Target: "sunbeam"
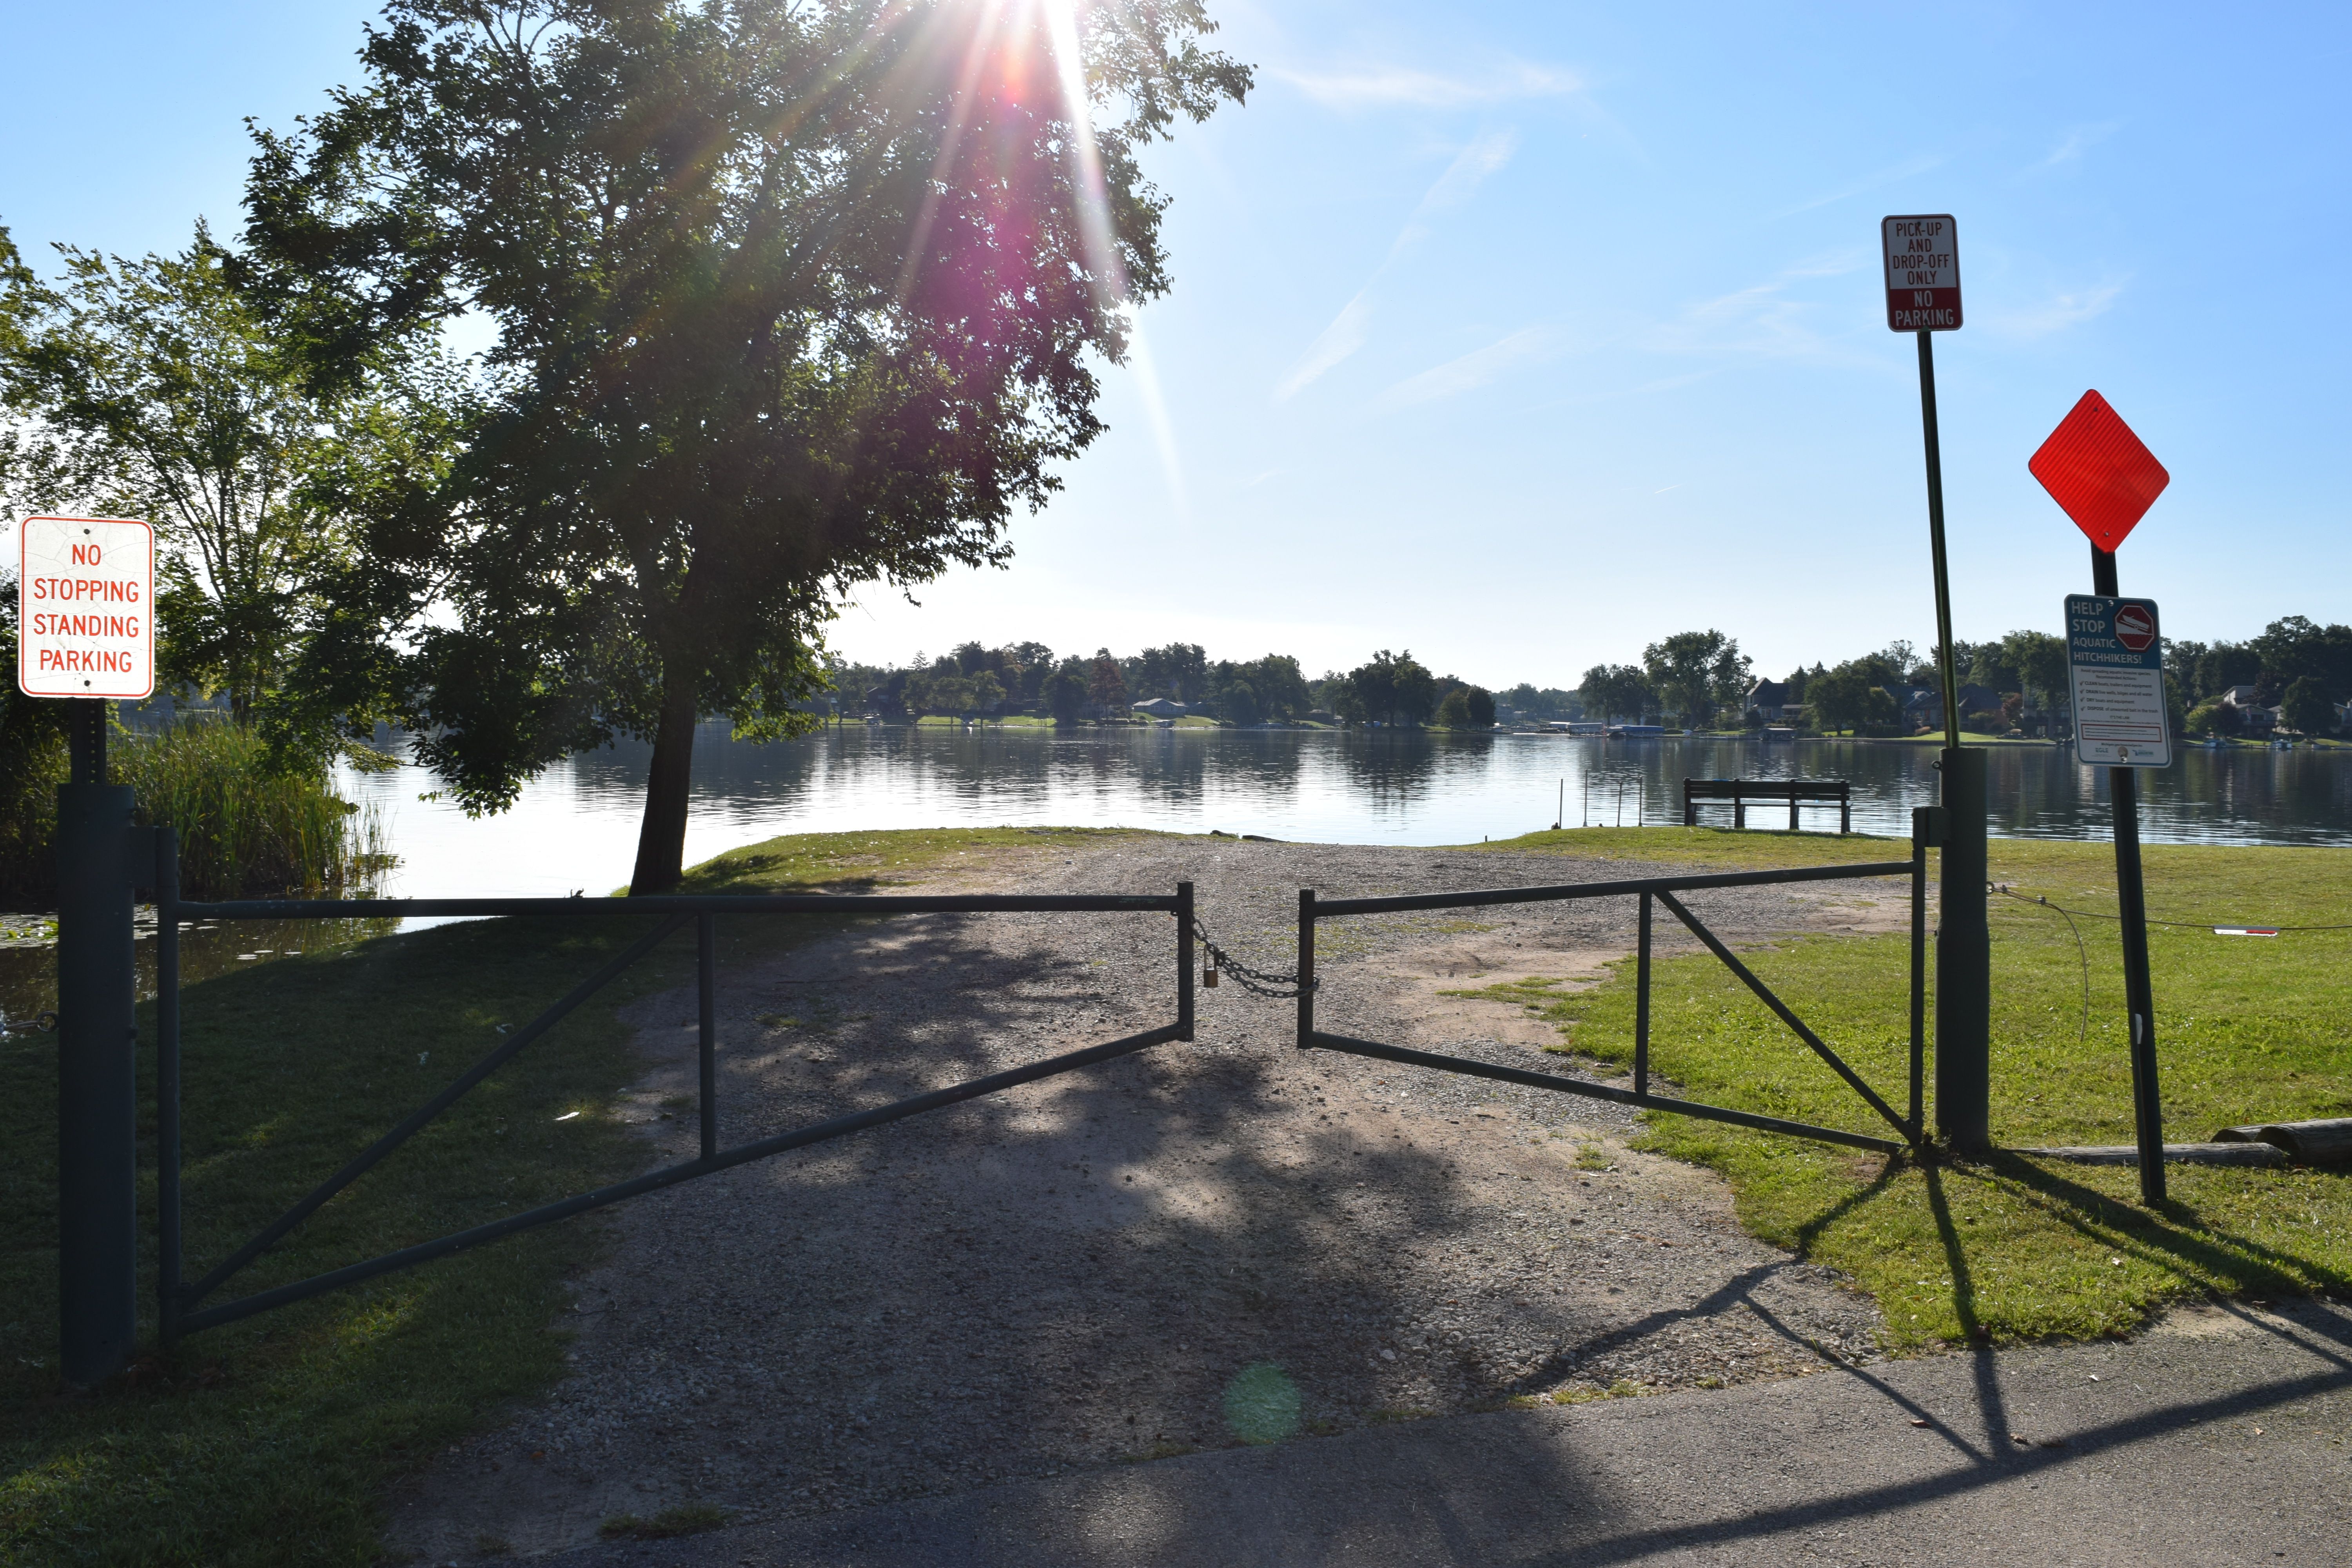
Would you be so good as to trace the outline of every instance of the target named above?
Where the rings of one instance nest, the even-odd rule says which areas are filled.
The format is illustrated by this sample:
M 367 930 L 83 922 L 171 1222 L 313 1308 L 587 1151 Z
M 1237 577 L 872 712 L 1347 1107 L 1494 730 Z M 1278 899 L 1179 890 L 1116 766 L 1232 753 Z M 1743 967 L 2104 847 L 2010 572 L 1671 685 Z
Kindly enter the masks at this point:
M 1072 184 L 1081 239 L 1102 307 L 1126 311 L 1132 365 L 1180 521 L 1189 526 L 1190 517 L 1180 448 L 1145 331 L 1129 303 L 1127 279 L 1111 231 L 1107 190 L 1092 126 L 1091 104 L 1077 30 L 1076 0 L 1037 0 L 1048 26 L 1066 108 L 1074 131 L 1070 145 Z

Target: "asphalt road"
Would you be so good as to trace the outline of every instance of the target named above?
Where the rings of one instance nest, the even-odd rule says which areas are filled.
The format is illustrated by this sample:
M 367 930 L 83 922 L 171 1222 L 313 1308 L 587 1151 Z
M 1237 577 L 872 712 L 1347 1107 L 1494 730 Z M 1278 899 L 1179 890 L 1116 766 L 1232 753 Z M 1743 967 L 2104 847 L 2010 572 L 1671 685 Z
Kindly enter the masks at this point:
M 2306 1302 L 2186 1310 L 2140 1340 L 1925 1358 L 1720 1390 L 1431 1419 L 1264 1447 L 1241 1447 L 667 1542 L 614 1542 L 538 1561 L 578 1568 L 796 1568 L 856 1564 L 863 1568 L 1435 1568 L 1439 1565 L 1755 1564 L 2337 1564 L 2352 1555 L 2352 1309 Z

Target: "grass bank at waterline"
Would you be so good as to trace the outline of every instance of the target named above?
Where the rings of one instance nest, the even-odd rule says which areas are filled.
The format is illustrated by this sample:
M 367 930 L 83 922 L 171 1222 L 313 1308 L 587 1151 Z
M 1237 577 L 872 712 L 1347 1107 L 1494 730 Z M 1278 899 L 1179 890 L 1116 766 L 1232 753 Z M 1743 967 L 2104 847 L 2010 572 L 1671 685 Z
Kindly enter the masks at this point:
M 0 1037 L 0 1563 L 310 1568 L 375 1562 L 385 1487 L 512 1401 L 547 1388 L 562 1370 L 562 1280 L 593 1257 L 600 1229 L 594 1218 L 558 1225 L 187 1339 L 171 1359 L 149 1354 L 118 1384 L 86 1395 L 61 1386 L 56 1352 L 56 1071 L 51 1037 Z M 645 929 L 645 919 L 618 911 L 580 921 L 484 921 L 323 948 L 241 966 L 184 990 L 186 1232 L 192 1275 L 209 1268 L 356 1152 Z M 643 1072 L 615 1007 L 691 977 L 693 948 L 687 931 L 536 1043 L 230 1284 L 221 1300 L 304 1277 L 601 1184 L 642 1166 L 645 1148 L 617 1119 L 623 1089 Z M 929 864 L 1055 842 L 1058 834 L 940 831 L 812 836 L 749 847 L 689 873 L 689 891 L 859 891 Z M 770 952 L 815 923 L 750 919 L 721 922 L 722 943 Z M 154 1171 L 142 1167 L 143 1241 L 152 1247 Z M 142 1160 L 153 1160 L 152 1102 L 142 1106 Z
M 2138 1205 L 2136 1171 L 2014 1155 L 1962 1164 L 1887 1161 L 1688 1119 L 1653 1117 L 1648 1146 L 1714 1166 L 1733 1183 L 1741 1218 L 1756 1234 L 1847 1272 L 1879 1298 L 1898 1342 L 2112 1333 L 2134 1329 L 2168 1300 L 2218 1293 L 2254 1297 L 2352 1289 L 2352 1176 L 2315 1172 L 2171 1167 L 2168 1205 L 2152 1212 Z M 2274 939 L 2215 936 L 2212 925 L 2352 926 L 2352 850 L 2160 846 L 2145 850 L 2150 918 L 2186 923 L 2150 930 L 2162 1094 L 2169 1141 L 2196 1142 L 2230 1124 L 2352 1114 L 2352 930 L 2289 931 Z M 2116 922 L 2110 845 L 1994 839 L 1990 875 L 2018 896 L 1993 898 L 1992 1126 L 2002 1147 L 2130 1143 L 2133 1136 Z M 1654 974 L 1653 1063 L 1678 1093 L 1809 1121 L 1883 1132 L 1884 1125 L 1711 956 L 1664 959 Z M 1743 955 L 1761 978 L 1898 1106 L 1906 1072 L 1907 937 L 1877 935 L 1803 939 Z M 1580 853 L 1725 868 L 1903 858 L 1901 841 L 1677 827 L 1544 834 L 1487 847 Z M 1630 962 L 1589 992 L 1538 983 L 1496 991 L 1560 1025 L 1564 1049 L 1617 1065 L 1631 1060 L 1633 989 Z

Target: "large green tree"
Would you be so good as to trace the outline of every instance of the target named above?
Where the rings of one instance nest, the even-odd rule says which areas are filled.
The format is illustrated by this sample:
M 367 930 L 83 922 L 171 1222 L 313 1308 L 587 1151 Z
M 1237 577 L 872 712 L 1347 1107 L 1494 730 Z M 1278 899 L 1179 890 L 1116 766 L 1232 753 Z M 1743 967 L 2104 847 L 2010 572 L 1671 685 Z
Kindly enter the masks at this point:
M 1656 698 L 1643 669 L 1635 665 L 1595 665 L 1585 672 L 1579 689 L 1588 718 L 1604 722 L 1618 719 L 1639 722 L 1653 707 Z
M 1380 650 L 1366 663 L 1349 672 L 1338 685 L 1339 716 L 1352 722 L 1376 721 L 1390 726 L 1423 724 L 1432 717 L 1438 699 L 1436 678 L 1410 653 Z
M 1677 634 L 1644 648 L 1643 664 L 1650 685 L 1668 710 L 1680 715 L 1685 727 L 1696 730 L 1712 727 L 1716 709 L 1738 700 L 1750 682 L 1751 660 L 1738 650 L 1737 641 L 1714 629 Z
M 823 678 L 822 636 L 840 595 L 856 582 L 921 583 L 954 564 L 1002 563 L 1009 518 L 1055 489 L 1055 470 L 1098 435 L 1097 364 L 1124 358 L 1132 304 L 1166 289 L 1160 197 L 1136 162 L 1142 144 L 1245 93 L 1249 72 L 1201 43 L 1213 27 L 1198 0 L 1004 5 L 923 0 L 394 0 L 362 52 L 364 81 L 294 134 L 263 136 L 249 185 L 250 238 L 270 284 L 310 327 L 313 363 L 330 371 L 389 331 L 468 313 L 489 330 L 497 396 L 446 484 L 370 534 L 307 673 L 316 703 L 352 716 L 388 704 L 418 734 L 418 752 L 470 810 L 501 810 L 536 769 L 622 731 L 654 742 L 633 891 L 663 891 L 680 876 L 696 721 L 723 712 L 747 735 L 790 733 Z
M 2317 677 L 2303 676 L 2287 684 L 2280 706 L 2281 717 L 2285 726 L 2309 735 L 2323 735 L 2332 732 L 2336 725 L 2336 711 L 2326 687 Z
M 2068 656 L 2064 640 L 2052 634 L 2030 630 L 2016 630 L 2006 635 L 2001 641 L 2002 659 L 2017 673 L 2021 690 L 2034 697 L 2043 712 L 2054 713 L 2069 706 Z
M 0 233 L 0 405 L 12 418 L 0 442 L 0 489 L 12 507 L 139 518 L 158 530 L 158 672 L 167 683 L 225 698 L 241 722 L 272 692 L 300 646 L 314 584 L 349 554 L 366 515 L 403 491 L 431 484 L 446 466 L 465 389 L 450 366 L 410 334 L 386 334 L 368 359 L 347 364 L 331 389 L 317 384 L 237 282 L 236 260 L 200 226 L 184 252 L 125 259 L 60 246 L 61 279 L 41 282 Z
M 2273 622 L 2250 644 L 2261 658 L 2265 679 L 2284 690 L 2299 681 L 2309 680 L 2323 697 L 2337 700 L 2352 694 L 2352 627 L 2338 624 L 2323 626 L 2296 615 Z
M 1870 721 L 1873 710 L 1871 696 L 1876 689 L 1865 662 L 1857 659 L 1810 676 L 1807 688 L 1807 700 L 1815 728 L 1833 732 L 1860 727 Z

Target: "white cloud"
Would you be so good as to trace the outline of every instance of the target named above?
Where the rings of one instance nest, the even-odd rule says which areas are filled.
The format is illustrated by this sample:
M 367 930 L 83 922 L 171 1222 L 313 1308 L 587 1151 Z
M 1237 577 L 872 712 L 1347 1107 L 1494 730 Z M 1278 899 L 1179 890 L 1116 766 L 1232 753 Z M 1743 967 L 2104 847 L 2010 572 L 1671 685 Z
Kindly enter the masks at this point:
M 1508 131 L 1483 132 L 1463 148 L 1424 195 L 1412 216 L 1416 219 L 1459 205 L 1467 201 L 1486 179 L 1507 164 L 1517 147 L 1517 133 Z M 1397 244 L 1402 245 L 1407 237 L 1419 237 L 1410 219 Z
M 2030 340 L 2050 335 L 2105 313 L 2124 289 L 2128 278 L 2110 280 L 2092 288 L 2053 294 L 2039 303 L 2024 309 L 1995 310 L 1983 322 L 1991 331 L 2011 339 Z
M 1430 219 L 1438 213 L 1464 205 L 1487 178 L 1508 163 L 1518 143 L 1515 132 L 1493 132 L 1479 134 L 1462 149 L 1424 194 L 1399 232 L 1371 279 L 1349 301 L 1276 386 L 1276 400 L 1286 401 L 1356 353 L 1368 340 L 1374 286 L 1391 263 L 1431 233 Z
M 1276 400 L 1286 400 L 1357 352 L 1367 340 L 1371 304 L 1369 285 L 1349 301 L 1277 385 Z
M 1688 307 L 1675 321 L 1654 327 L 1647 336 L 1647 346 L 1656 351 L 1677 353 L 1743 353 L 1772 358 L 1810 358 L 1824 353 L 1827 346 L 1808 322 L 1813 307 L 1787 296 L 1784 282 L 1774 280 L 1731 292 Z
M 2084 152 L 2120 128 L 2121 121 L 2109 121 L 2069 129 L 2049 154 L 2033 166 L 2034 170 L 2047 169 L 2079 161 Z
M 1920 154 L 1900 163 L 1884 168 L 1832 192 L 1769 214 L 1766 221 L 1773 221 L 1810 211 L 1864 194 L 1893 182 L 1912 177 L 1937 167 L 1943 160 L 1939 154 Z
M 1477 75 L 1447 75 L 1400 66 L 1376 66 L 1324 73 L 1273 69 L 1269 74 L 1286 81 L 1325 106 L 1342 109 L 1393 106 L 1454 108 L 1531 99 L 1572 96 L 1583 90 L 1585 83 L 1572 73 L 1558 68 L 1516 59 Z
M 1487 384 L 1517 364 L 1549 354 L 1555 346 L 1556 335 L 1549 328 L 1528 326 L 1489 345 L 1396 384 L 1381 395 L 1381 403 L 1385 407 L 1401 407 L 1453 397 Z
M 1826 251 L 1791 264 L 1782 269 L 1782 276 L 1790 278 L 1833 277 L 1878 267 L 1882 258 L 1877 245 L 1855 246 Z

